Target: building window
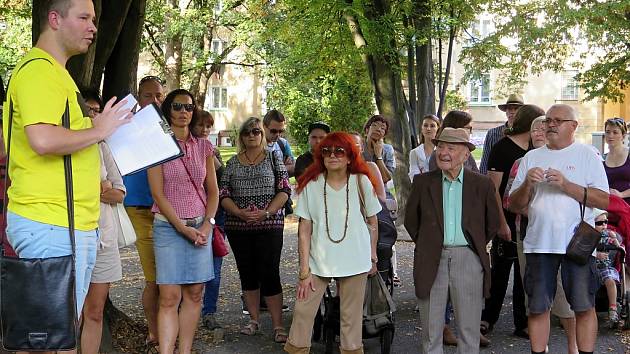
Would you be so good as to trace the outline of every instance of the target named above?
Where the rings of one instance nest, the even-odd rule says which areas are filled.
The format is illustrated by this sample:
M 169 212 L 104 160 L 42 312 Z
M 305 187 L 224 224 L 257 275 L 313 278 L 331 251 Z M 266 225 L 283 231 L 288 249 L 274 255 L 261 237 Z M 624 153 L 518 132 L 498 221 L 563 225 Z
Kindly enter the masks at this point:
M 577 70 L 567 70 L 562 72 L 561 81 L 561 100 L 578 100 L 578 84 L 576 80 L 575 81 L 575 77 L 578 73 Z
M 226 87 L 212 86 L 214 87 L 210 87 L 206 101 L 208 106 L 208 109 L 213 110 L 220 110 L 227 109 L 228 95 L 228 91 Z
M 220 39 L 213 39 L 212 42 L 211 51 L 217 56 L 218 56 L 223 52 L 224 42 Z
M 478 41 L 482 40 L 490 35 L 494 32 L 494 26 L 491 20 L 486 18 L 478 18 L 473 22 L 469 28 L 465 31 L 467 35 L 464 45 L 469 46 L 473 44 Z
M 490 74 L 483 74 L 481 78 L 477 80 L 469 82 L 467 86 L 467 92 L 468 102 L 472 104 L 490 104 Z

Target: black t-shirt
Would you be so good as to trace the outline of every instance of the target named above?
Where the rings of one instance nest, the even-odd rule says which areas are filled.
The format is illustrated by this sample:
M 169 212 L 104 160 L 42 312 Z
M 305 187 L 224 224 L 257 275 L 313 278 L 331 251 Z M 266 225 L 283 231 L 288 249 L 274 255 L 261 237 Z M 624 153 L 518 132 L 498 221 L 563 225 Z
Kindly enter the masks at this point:
M 511 169 L 516 160 L 523 157 L 528 150 L 523 149 L 508 137 L 504 137 L 492 147 L 488 161 L 488 171 L 501 172 L 503 173 L 501 183 L 499 187 L 499 193 L 502 199 L 503 197 Z
M 309 151 L 297 157 L 295 164 L 294 171 L 295 178 L 296 177 L 297 178 L 302 174 L 303 174 L 308 167 L 313 163 L 314 159 L 313 154 Z
M 508 137 L 504 137 L 492 147 L 488 161 L 488 172 L 494 171 L 503 173 L 501 182 L 499 188 L 499 194 L 503 199 L 510 171 L 515 161 L 525 155 L 527 151 L 523 149 L 514 142 Z M 505 209 L 503 209 L 507 222 L 512 234 L 512 239 L 516 241 L 516 228 L 515 224 L 516 220 L 516 215 Z

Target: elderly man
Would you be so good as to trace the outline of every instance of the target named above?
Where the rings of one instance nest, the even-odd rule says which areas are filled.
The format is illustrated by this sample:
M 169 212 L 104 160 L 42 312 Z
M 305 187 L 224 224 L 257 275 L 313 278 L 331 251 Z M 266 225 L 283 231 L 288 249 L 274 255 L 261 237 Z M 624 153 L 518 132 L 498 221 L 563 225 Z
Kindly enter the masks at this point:
M 547 111 L 545 122 L 547 145 L 526 154 L 521 163 L 510 193 L 511 209 L 515 211 L 528 210 L 529 221 L 524 246 L 526 261 L 524 284 L 529 302 L 529 330 L 532 353 L 544 353 L 547 345 L 550 326 L 549 319 L 550 309 L 556 290 L 556 273 L 561 269 L 563 286 L 568 302 L 575 313 L 577 342 L 579 353 L 593 353 L 597 334 L 597 320 L 594 307 L 596 294 L 591 290 L 598 287 L 596 275 L 593 270 L 595 258 L 591 256 L 588 264 L 580 265 L 565 257 L 567 247 L 577 226 L 581 221 L 580 204 L 587 193 L 585 221 L 594 225 L 593 208 L 607 209 L 608 203 L 608 183 L 601 160 L 589 146 L 575 142 L 574 134 L 578 125 L 576 112 L 570 105 L 556 104 Z
M 444 312 L 449 294 L 455 311 L 455 320 L 458 333 L 458 354 L 478 353 L 480 340 L 479 323 L 484 297 L 489 296 L 490 280 L 489 258 L 485 246 L 497 233 L 499 226 L 499 211 L 495 196 L 495 187 L 489 178 L 462 168 L 475 146 L 469 142 L 469 134 L 465 129 L 445 128 L 434 142 L 437 146 L 437 160 L 438 170 L 415 176 L 405 215 L 405 227 L 416 244 L 414 255 L 414 271 L 415 293 L 419 300 L 420 318 L 423 326 L 422 341 L 422 353 L 443 353 Z
M 507 120 L 506 123 L 491 129 L 487 133 L 485 139 L 482 157 L 480 165 L 480 171 L 482 174 L 486 174 L 488 170 L 488 162 L 491 150 L 496 143 L 504 137 L 504 129 L 511 127 L 515 119 L 516 112 L 524 103 L 522 96 L 518 94 L 510 94 L 505 104 L 498 105 L 499 110 L 505 112 Z

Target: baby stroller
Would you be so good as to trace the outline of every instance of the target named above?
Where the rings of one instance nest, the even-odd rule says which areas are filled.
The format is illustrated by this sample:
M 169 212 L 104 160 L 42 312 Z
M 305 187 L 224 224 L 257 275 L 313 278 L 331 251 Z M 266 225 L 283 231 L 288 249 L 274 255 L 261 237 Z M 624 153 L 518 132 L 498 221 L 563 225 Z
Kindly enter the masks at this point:
M 608 252 L 613 255 L 615 268 L 618 269 L 620 281 L 617 285 L 617 310 L 619 314 L 620 322 L 624 330 L 630 329 L 630 290 L 626 290 L 626 266 L 624 260 L 626 256 L 625 248 L 612 245 L 607 245 L 603 247 L 598 247 L 597 251 L 604 252 Z M 605 286 L 601 286 L 596 295 L 596 311 L 603 312 L 608 310 L 608 298 Z M 614 329 L 619 325 L 618 324 L 611 324 L 611 328 Z
M 379 278 L 369 279 L 366 288 L 366 297 L 364 301 L 363 332 L 363 338 L 380 338 L 381 348 L 381 353 L 390 354 L 394 335 L 395 326 L 393 313 L 396 309 L 392 300 L 394 287 L 393 282 L 393 272 L 391 260 L 392 252 L 392 247 L 395 243 L 397 236 L 396 228 L 387 207 L 381 202 L 382 210 L 378 215 L 379 240 L 377 246 L 377 267 Z M 328 285 L 320 307 L 315 319 L 314 326 L 313 339 L 317 341 L 323 339 L 325 346 L 325 353 L 329 354 L 333 352 L 336 337 L 340 332 L 340 300 L 338 293 L 334 295 Z
M 621 198 L 610 194 L 608 212 L 608 228 L 620 234 L 623 239 L 623 243 L 621 247 L 616 247 L 608 244 L 603 251 L 610 251 L 616 253 L 614 257 L 614 263 L 615 267 L 619 273 L 620 282 L 617 286 L 617 308 L 619 313 L 620 321 L 624 330 L 630 329 L 630 284 L 627 283 L 627 274 L 626 267 L 630 259 L 627 251 L 630 244 L 630 206 Z M 596 296 L 596 311 L 606 311 L 608 308 L 608 299 L 606 294 L 605 287 L 601 287 Z

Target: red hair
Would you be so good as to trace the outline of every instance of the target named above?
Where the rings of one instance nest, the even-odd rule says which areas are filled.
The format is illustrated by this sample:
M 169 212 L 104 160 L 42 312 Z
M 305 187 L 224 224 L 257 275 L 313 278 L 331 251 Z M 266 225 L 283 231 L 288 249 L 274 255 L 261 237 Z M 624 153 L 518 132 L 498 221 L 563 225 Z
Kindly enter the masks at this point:
M 334 132 L 327 135 L 319 144 L 317 148 L 313 153 L 314 157 L 314 161 L 297 180 L 298 186 L 296 190 L 298 194 L 304 189 L 309 182 L 317 179 L 319 175 L 326 172 L 326 169 L 321 151 L 323 147 L 342 147 L 346 152 L 346 156 L 349 160 L 348 169 L 349 174 L 363 174 L 368 177 L 375 191 L 377 183 L 381 183 L 371 174 L 368 166 L 361 155 L 354 138 L 350 134 L 343 132 Z

